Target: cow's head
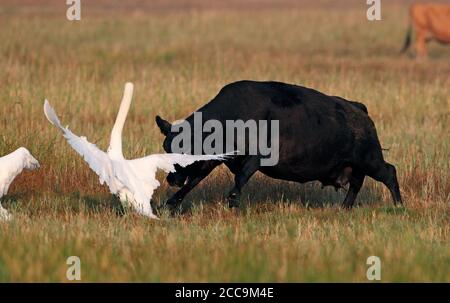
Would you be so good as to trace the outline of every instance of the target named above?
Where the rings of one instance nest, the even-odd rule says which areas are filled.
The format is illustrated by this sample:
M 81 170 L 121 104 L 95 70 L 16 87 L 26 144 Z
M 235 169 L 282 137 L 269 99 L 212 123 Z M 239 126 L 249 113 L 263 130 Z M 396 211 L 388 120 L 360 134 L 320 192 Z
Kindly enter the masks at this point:
M 172 127 L 171 123 L 157 115 L 155 120 L 161 132 L 165 137 L 163 144 L 163 148 L 168 154 L 173 152 L 171 147 L 173 138 L 178 134 L 171 131 Z M 184 168 L 178 165 L 175 165 L 176 172 L 169 173 L 166 179 L 171 186 L 176 186 L 180 187 L 184 185 L 187 179 L 191 172 L 192 168 L 188 167 Z
M 155 118 L 156 123 L 160 129 L 161 132 L 165 137 L 163 144 L 163 148 L 167 153 L 171 153 L 171 143 L 173 139 L 174 135 L 171 131 L 172 125 L 171 123 L 157 115 Z

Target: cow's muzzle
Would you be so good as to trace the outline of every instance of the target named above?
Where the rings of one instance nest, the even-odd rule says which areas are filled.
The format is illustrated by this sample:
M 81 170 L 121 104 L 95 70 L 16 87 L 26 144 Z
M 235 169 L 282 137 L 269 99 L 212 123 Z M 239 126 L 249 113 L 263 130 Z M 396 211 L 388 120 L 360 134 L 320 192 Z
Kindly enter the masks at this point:
M 169 174 L 166 179 L 170 186 L 173 186 L 182 187 L 185 183 L 187 179 L 187 177 L 179 173 L 169 173 Z

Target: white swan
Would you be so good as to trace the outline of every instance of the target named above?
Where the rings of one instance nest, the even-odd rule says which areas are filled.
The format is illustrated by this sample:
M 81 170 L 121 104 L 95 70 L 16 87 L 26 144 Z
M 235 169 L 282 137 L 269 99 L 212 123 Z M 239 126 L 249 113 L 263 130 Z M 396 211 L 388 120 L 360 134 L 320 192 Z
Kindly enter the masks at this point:
M 31 154 L 26 148 L 20 147 L 15 151 L 7 155 L 0 158 L 0 199 L 5 195 L 6 195 L 11 184 L 17 175 L 18 175 L 25 169 L 31 170 L 39 168 L 39 163 Z M 0 201 L 0 221 L 2 220 L 9 221 L 12 217 L 7 210 L 3 208 Z
M 123 97 L 117 117 L 111 133 L 109 148 L 106 153 L 101 150 L 91 143 L 84 137 L 79 137 L 72 133 L 67 127 L 63 128 L 54 110 L 45 99 L 44 112 L 48 120 L 62 131 L 64 136 L 73 149 L 82 156 L 89 166 L 99 177 L 101 184 L 107 184 L 112 194 L 117 195 L 122 203 L 126 206 L 130 205 L 139 213 L 143 215 L 155 219 L 159 218 L 153 214 L 150 202 L 154 191 L 160 184 L 155 177 L 157 169 L 161 169 L 167 173 L 175 171 L 175 164 L 185 167 L 197 161 L 206 160 L 223 160 L 227 158 L 227 155 L 196 155 L 174 154 L 154 154 L 142 158 L 131 160 L 125 159 L 122 152 L 122 131 L 131 102 L 133 91 L 133 83 L 126 83 Z

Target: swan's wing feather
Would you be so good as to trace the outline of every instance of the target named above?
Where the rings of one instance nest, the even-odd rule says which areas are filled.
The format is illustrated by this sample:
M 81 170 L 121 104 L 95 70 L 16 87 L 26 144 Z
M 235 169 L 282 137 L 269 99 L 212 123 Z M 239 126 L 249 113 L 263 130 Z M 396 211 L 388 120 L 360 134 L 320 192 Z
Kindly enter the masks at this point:
M 194 155 L 173 153 L 159 154 L 154 154 L 149 156 L 134 160 L 140 167 L 154 167 L 162 170 L 166 172 L 166 173 L 175 172 L 175 165 L 177 164 L 183 167 L 189 166 L 195 162 L 200 161 L 205 161 L 214 160 L 223 161 L 228 159 L 232 157 L 236 152 L 230 152 L 230 153 L 215 155 Z
M 56 113 L 52 107 L 50 105 L 47 99 L 46 99 L 44 103 L 44 113 L 46 117 L 49 121 L 51 123 L 60 129 L 63 133 L 65 132 Z
M 92 170 L 99 176 L 100 182 L 102 185 L 105 181 L 114 195 L 117 191 L 113 181 L 114 176 L 112 164 L 107 154 L 99 149 L 97 146 L 87 141 L 86 137 L 80 137 L 74 134 L 67 128 L 63 128 L 54 110 L 46 99 L 44 106 L 44 112 L 48 120 L 62 131 L 64 136 L 70 145 L 76 152 L 82 156 Z
M 79 137 L 75 135 L 67 128 L 64 135 L 68 142 L 75 151 L 82 156 L 85 161 L 89 166 L 99 177 L 101 183 L 102 185 L 105 181 L 109 187 L 113 186 L 112 178 L 114 176 L 112 167 L 111 162 L 109 158 L 106 153 L 97 148 L 97 146 L 87 141 L 86 137 Z
M 157 169 L 161 169 L 168 173 L 169 172 L 175 172 L 175 163 L 185 167 L 197 161 L 214 160 L 225 160 L 230 156 L 229 154 L 215 155 L 199 155 L 173 154 L 154 154 L 149 156 L 132 160 L 127 160 L 127 169 L 123 169 L 121 174 L 117 174 L 116 177 L 128 188 L 133 191 L 136 200 L 142 199 L 142 203 L 149 203 L 154 191 L 158 188 L 160 184 L 156 177 L 156 173 Z

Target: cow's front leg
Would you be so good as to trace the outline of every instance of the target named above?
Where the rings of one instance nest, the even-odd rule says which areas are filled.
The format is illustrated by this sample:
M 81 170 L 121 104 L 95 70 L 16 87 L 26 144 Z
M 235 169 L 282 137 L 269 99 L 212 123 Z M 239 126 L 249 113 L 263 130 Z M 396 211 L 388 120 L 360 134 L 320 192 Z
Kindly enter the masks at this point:
M 167 200 L 166 204 L 169 208 L 173 214 L 178 209 L 186 195 L 196 186 L 207 176 L 208 176 L 215 167 L 220 164 L 220 162 L 210 161 L 211 162 L 206 162 L 196 176 L 189 176 L 186 183 L 170 198 Z
M 172 197 L 167 200 L 166 205 L 172 210 L 176 210 L 181 204 L 185 196 L 206 176 L 202 176 L 204 177 L 197 177 L 191 178 L 189 177 L 186 184 L 182 186 L 182 188 L 175 193 Z
M 240 201 L 241 190 L 243 186 L 247 183 L 251 176 L 259 169 L 260 165 L 260 158 L 257 156 L 250 156 L 244 160 L 243 165 L 235 175 L 235 185 L 230 192 L 228 196 L 228 201 L 230 209 L 234 207 L 239 207 Z

